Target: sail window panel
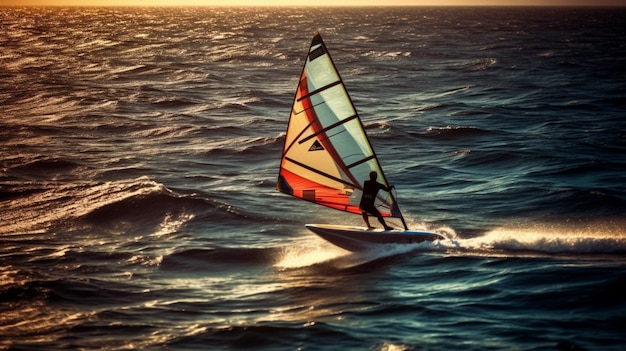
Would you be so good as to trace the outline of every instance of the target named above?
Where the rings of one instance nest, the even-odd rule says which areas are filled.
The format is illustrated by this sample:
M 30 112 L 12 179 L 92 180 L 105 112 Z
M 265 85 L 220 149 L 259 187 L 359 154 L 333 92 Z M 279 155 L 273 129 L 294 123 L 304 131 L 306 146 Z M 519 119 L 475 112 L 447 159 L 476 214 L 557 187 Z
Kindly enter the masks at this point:
M 346 127 L 342 125 L 327 132 L 327 135 L 333 145 L 340 145 L 341 147 L 336 149 L 337 151 L 346 165 L 359 161 L 372 155 L 365 152 L 368 150 L 364 150 L 362 145 L 365 141 L 360 142 L 352 136 Z
M 369 159 L 367 162 L 361 163 L 357 165 L 350 168 L 351 173 L 356 177 L 354 178 L 360 179 L 362 184 L 365 180 L 369 179 L 369 173 L 372 171 L 376 171 L 380 175 L 381 173 L 376 160 L 374 159 Z M 377 181 L 384 184 L 384 180 L 379 177 Z
M 340 81 L 340 79 L 331 62 L 328 55 L 324 55 L 317 58 L 313 61 L 308 61 L 305 69 L 309 91 L 313 91 L 335 82 Z
M 374 153 L 368 141 L 367 136 L 365 132 L 362 127 L 360 120 L 354 120 L 344 125 L 347 131 L 358 145 L 360 150 L 363 155 L 367 156 L 374 155 Z
M 370 147 L 366 136 L 361 128 L 358 119 L 354 119 L 330 130 L 326 133 L 333 145 L 341 145 L 339 152 L 346 166 L 362 160 L 373 156 L 373 152 Z
M 319 100 L 320 104 L 316 106 L 316 112 L 319 109 L 318 117 L 324 128 L 339 121 L 353 116 L 357 113 L 349 100 L 344 88 L 342 85 L 337 85 L 320 93 L 314 100 L 312 96 L 312 101 Z

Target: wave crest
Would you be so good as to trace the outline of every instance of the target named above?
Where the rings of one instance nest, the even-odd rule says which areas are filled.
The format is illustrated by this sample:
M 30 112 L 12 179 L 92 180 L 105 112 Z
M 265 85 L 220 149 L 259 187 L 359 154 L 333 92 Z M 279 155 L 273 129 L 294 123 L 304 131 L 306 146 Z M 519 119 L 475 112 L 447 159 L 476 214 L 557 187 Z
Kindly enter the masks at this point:
M 68 184 L 60 184 L 56 182 L 23 184 L 15 185 L 12 190 L 15 195 L 11 201 L 6 202 L 3 211 L 3 225 L 0 230 L 0 234 L 31 234 L 47 232 L 51 228 L 86 225 L 95 225 L 110 226 L 114 223 L 119 223 L 124 220 L 139 220 L 139 218 L 152 218 L 162 224 L 164 219 L 171 213 L 171 201 L 178 199 L 171 191 L 161 184 L 144 177 L 134 179 L 104 182 L 84 182 Z M 153 212 L 160 208 L 159 214 Z

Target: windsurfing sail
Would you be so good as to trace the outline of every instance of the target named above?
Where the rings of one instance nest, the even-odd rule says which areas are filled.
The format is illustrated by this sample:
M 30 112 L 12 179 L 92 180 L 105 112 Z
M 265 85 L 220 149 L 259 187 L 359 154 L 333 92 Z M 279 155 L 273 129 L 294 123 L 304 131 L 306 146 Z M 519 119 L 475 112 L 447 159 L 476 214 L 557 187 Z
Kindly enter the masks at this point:
M 359 207 L 364 181 L 368 179 L 371 171 L 377 172 L 379 183 L 389 186 L 376 155 L 365 132 L 363 125 L 332 59 L 319 33 L 315 33 L 309 49 L 295 94 L 285 138 L 277 186 L 278 191 L 315 203 L 339 210 L 357 214 L 362 214 Z M 383 216 L 400 218 L 406 228 L 402 215 L 392 193 L 380 192 L 375 204 Z

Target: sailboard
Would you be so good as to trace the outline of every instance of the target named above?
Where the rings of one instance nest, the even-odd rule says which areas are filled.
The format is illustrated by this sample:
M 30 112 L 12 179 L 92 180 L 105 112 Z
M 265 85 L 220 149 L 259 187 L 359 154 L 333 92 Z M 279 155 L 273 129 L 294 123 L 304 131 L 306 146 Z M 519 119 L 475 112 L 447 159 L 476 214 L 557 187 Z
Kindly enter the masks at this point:
M 300 199 L 348 213 L 361 214 L 360 203 L 364 181 L 368 179 L 370 172 L 377 172 L 379 183 L 389 186 L 377 156 L 368 138 L 361 120 L 326 46 L 320 34 L 315 32 L 302 71 L 293 102 L 284 142 L 277 184 L 277 190 Z M 326 240 L 349 251 L 362 251 L 381 244 L 408 243 L 444 239 L 439 234 L 427 232 L 409 230 L 393 193 L 389 192 L 379 192 L 374 204 L 383 217 L 398 218 L 405 230 L 381 231 L 363 227 L 332 225 L 306 225 L 307 228 Z

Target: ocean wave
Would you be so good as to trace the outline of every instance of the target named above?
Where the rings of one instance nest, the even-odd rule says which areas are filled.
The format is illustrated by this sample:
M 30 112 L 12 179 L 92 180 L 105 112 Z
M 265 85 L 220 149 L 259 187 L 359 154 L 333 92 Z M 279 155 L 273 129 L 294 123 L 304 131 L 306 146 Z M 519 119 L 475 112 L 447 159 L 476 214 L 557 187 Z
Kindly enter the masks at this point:
M 246 111 L 250 110 L 250 105 L 261 101 L 260 97 L 236 97 L 232 98 L 224 98 L 220 101 L 212 104 L 211 108 L 218 110 L 228 110 L 233 109 L 242 111 Z
M 400 57 L 407 57 L 411 56 L 411 52 L 409 51 L 369 51 L 362 53 L 363 58 L 364 57 L 383 58 L 387 58 L 392 59 Z
M 592 258 L 607 254 L 618 255 L 626 254 L 626 223 L 617 221 L 612 224 L 604 221 L 596 223 L 587 223 L 583 222 L 579 224 L 567 223 L 549 223 L 524 226 L 517 226 L 503 227 L 490 230 L 483 235 L 467 239 L 456 239 L 448 241 L 442 241 L 437 244 L 441 249 L 464 250 L 473 251 L 482 255 L 510 255 L 514 256 L 521 255 L 561 254 L 574 255 L 580 258 Z
M 262 349 L 288 349 L 292 347 L 294 340 L 317 340 L 314 345 L 321 349 L 329 349 L 338 346 L 333 340 L 342 340 L 341 344 L 345 346 L 352 344 L 363 345 L 357 338 L 349 333 L 321 322 L 306 324 L 303 328 L 301 320 L 295 322 L 263 322 L 240 325 L 227 325 L 210 329 L 200 334 L 185 337 L 172 342 L 172 346 L 183 348 L 194 348 L 209 344 L 219 348 L 258 348 L 260 344 Z
M 170 98 L 160 98 L 155 101 L 152 104 L 158 108 L 171 109 L 175 109 L 186 108 L 190 106 L 196 105 L 199 103 L 190 99 Z
M 431 126 L 426 129 L 426 134 L 422 135 L 423 137 L 434 138 L 445 140 L 449 140 L 469 138 L 487 136 L 497 135 L 498 133 L 493 131 L 471 126 L 451 126 L 439 127 Z
M 566 187 L 560 187 L 558 188 L 549 190 L 548 196 L 541 202 L 541 207 L 552 208 L 559 208 L 559 212 L 563 213 L 567 213 L 574 218 L 579 217 L 588 218 L 592 217 L 623 216 L 626 212 L 626 195 L 622 192 L 608 188 L 588 188 Z
M 453 153 L 455 157 L 451 163 L 455 167 L 463 166 L 464 167 L 473 167 L 475 171 L 478 171 L 481 167 L 484 172 L 490 172 L 494 174 L 494 178 L 501 168 L 495 168 L 498 167 L 508 167 L 509 171 L 515 169 L 515 167 L 523 167 L 524 163 L 524 158 L 526 155 L 512 151 L 472 150 L 462 149 L 464 150 L 458 150 Z
M 208 264 L 215 270 L 219 268 L 220 271 L 229 270 L 240 270 L 242 265 L 255 267 L 264 266 L 268 266 L 274 262 L 277 249 L 267 248 L 246 248 L 233 247 L 229 248 L 208 248 L 204 249 L 198 248 L 183 250 L 164 256 L 159 269 L 170 270 L 179 270 L 187 272 L 202 271 L 206 270 Z
M 177 139 L 181 138 L 190 137 L 194 135 L 201 134 L 202 128 L 190 125 L 179 125 L 175 126 L 162 126 L 145 129 L 130 133 L 134 137 L 158 138 L 162 140 L 169 141 L 173 139 Z
M 207 145 L 207 154 L 212 156 L 219 155 L 233 155 L 237 154 L 243 157 L 248 158 L 254 155 L 267 155 L 276 154 L 282 145 L 284 139 L 284 135 L 272 137 L 243 137 L 235 138 L 230 140 L 214 142 Z
M 155 210 L 159 209 L 161 218 L 156 220 L 161 223 L 162 217 L 171 211 L 171 201 L 177 201 L 183 197 L 174 195 L 163 185 L 143 177 L 135 179 L 101 183 L 97 182 L 81 182 L 69 184 L 53 182 L 35 182 L 28 184 L 21 183 L 13 188 L 10 202 L 6 200 L 3 212 L 4 224 L 0 231 L 4 234 L 15 234 L 44 232 L 54 227 L 68 227 L 76 226 L 79 219 L 104 225 L 113 222 L 116 218 L 127 219 L 134 217 L 141 223 L 140 217 L 155 220 L 153 216 L 146 216 L 145 211 Z M 183 199 L 183 207 L 189 205 L 189 201 Z
M 215 207 L 203 200 L 173 195 L 168 191 L 159 191 L 128 196 L 111 203 L 103 204 L 95 208 L 80 218 L 80 223 L 87 223 L 95 229 L 102 230 L 111 233 L 122 233 L 128 235 L 139 233 L 148 233 L 155 235 L 175 233 L 180 226 L 195 217 L 195 213 L 199 213 L 208 208 L 212 209 Z
M 32 179 L 40 178 L 44 173 L 48 178 L 51 174 L 66 173 L 82 167 L 79 163 L 69 160 L 57 157 L 40 157 L 42 158 L 29 161 L 27 160 L 23 160 L 9 170 L 14 175 L 26 176 Z
M 64 311 L 50 306 L 45 298 L 36 296 L 35 298 L 21 299 L 19 301 L 8 303 L 0 303 L 3 310 L 0 320 L 0 333 L 3 335 L 11 335 L 11 338 L 3 338 L 0 342 L 0 347 L 4 349 L 22 348 L 27 349 L 39 344 L 48 343 L 53 339 L 50 335 L 60 334 L 69 328 L 79 325 L 87 317 L 88 313 Z M 22 344 L 17 347 L 16 343 Z

